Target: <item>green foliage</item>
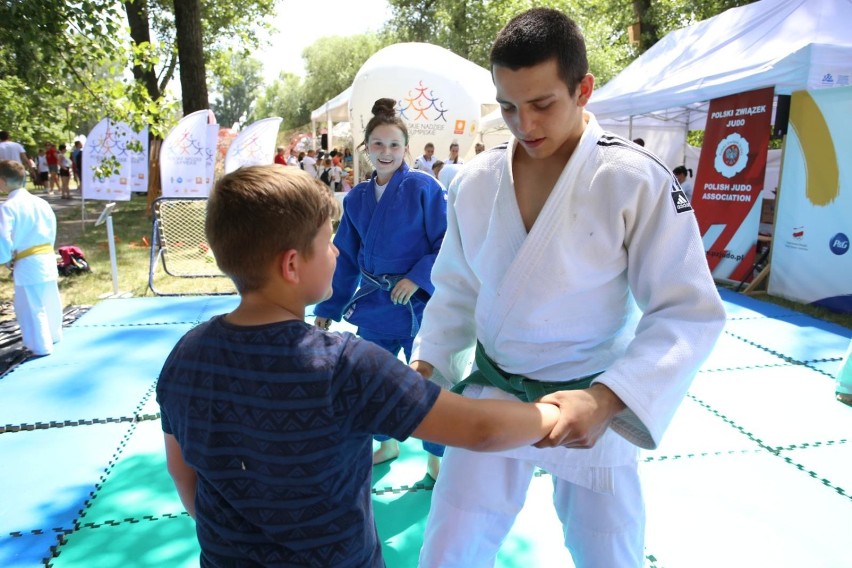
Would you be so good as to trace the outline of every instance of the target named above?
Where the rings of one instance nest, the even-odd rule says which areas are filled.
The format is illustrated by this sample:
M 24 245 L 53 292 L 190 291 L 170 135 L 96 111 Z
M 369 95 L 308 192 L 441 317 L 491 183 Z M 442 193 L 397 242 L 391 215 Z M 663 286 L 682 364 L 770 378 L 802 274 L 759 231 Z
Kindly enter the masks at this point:
M 499 30 L 514 16 L 533 7 L 549 7 L 561 10 L 573 18 L 584 31 L 591 70 L 600 86 L 616 75 L 643 51 L 669 32 L 712 16 L 731 7 L 748 3 L 740 0 L 638 0 L 627 2 L 611 0 L 455 0 L 389 0 L 393 16 L 383 32 L 394 41 L 412 41 L 432 43 L 446 48 L 461 56 L 487 68 L 490 48 Z M 628 27 L 636 21 L 642 23 L 643 44 L 633 45 L 629 43 Z
M 304 50 L 303 57 L 306 62 L 307 75 L 304 84 L 304 101 L 309 112 L 335 96 L 350 86 L 358 70 L 369 57 L 388 44 L 386 39 L 376 34 L 369 33 L 346 37 L 336 36 L 322 37 Z
M 128 0 L 133 4 L 143 6 L 148 25 L 154 30 L 156 39 L 135 44 L 127 39 L 127 15 L 122 4 L 109 0 L 12 0 L 0 3 L 0 127 L 6 129 L 32 153 L 46 141 L 70 142 L 75 134 L 86 133 L 103 117 L 126 121 L 138 129 L 147 124 L 154 136 L 163 137 L 180 117 L 176 100 L 164 94 L 175 69 L 176 60 L 173 0 Z M 206 55 L 214 60 L 230 47 L 237 45 L 244 51 L 258 46 L 257 31 L 263 29 L 266 17 L 274 10 L 276 0 L 252 0 L 237 4 L 224 0 L 204 0 L 202 19 Z M 126 72 L 134 65 L 155 69 L 159 90 L 153 96 Z
M 305 100 L 305 91 L 300 77 L 291 73 L 281 73 L 278 79 L 264 89 L 258 98 L 250 117 L 249 122 L 264 118 L 277 116 L 282 118 L 281 130 L 287 130 L 297 129 L 310 121 L 310 110 Z
M 261 74 L 263 65 L 257 60 L 235 50 L 229 50 L 223 52 L 210 62 L 212 89 L 216 94 L 211 107 L 215 114 L 218 122 L 224 126 L 229 127 L 235 123 L 246 124 L 250 116 L 263 81 Z

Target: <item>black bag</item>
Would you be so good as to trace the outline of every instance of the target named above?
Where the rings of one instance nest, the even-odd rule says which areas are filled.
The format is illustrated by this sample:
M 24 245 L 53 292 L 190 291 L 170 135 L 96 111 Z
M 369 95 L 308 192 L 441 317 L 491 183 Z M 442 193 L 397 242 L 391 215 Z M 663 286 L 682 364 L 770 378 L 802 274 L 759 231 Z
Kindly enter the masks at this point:
M 329 186 L 331 186 L 330 169 L 331 168 L 325 168 L 319 177 L 320 181 Z

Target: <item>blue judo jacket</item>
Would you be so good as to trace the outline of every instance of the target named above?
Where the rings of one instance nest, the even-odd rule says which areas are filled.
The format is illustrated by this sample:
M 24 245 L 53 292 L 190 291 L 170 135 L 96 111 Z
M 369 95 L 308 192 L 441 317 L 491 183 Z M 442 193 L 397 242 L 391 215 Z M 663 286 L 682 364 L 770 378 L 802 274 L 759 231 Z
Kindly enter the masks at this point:
M 333 296 L 315 307 L 315 315 L 339 321 L 343 317 L 352 324 L 386 338 L 407 338 L 416 335 L 425 305 L 434 290 L 431 280 L 431 271 L 444 237 L 447 225 L 446 217 L 447 197 L 445 189 L 430 175 L 410 169 L 404 162 L 392 177 L 381 199 L 377 203 L 375 195 L 375 172 L 370 180 L 359 184 L 344 197 L 344 211 L 334 242 L 340 252 L 333 280 Z M 407 305 L 392 304 L 390 291 L 401 278 L 408 278 L 420 287 Z

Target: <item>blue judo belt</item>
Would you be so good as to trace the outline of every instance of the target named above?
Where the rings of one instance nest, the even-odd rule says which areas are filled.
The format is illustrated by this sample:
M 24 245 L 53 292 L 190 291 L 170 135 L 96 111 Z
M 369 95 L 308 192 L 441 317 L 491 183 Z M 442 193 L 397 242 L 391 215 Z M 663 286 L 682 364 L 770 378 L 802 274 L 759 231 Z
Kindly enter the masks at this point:
M 405 275 L 391 275 L 387 274 L 377 276 L 361 270 L 362 279 L 360 287 L 344 310 L 344 317 L 347 319 L 354 311 L 355 306 L 358 300 L 374 292 L 379 291 L 390 292 L 401 279 L 405 278 Z M 420 325 L 412 304 L 410 300 L 405 305 L 409 310 L 411 318 L 411 326 L 410 337 L 416 336 Z

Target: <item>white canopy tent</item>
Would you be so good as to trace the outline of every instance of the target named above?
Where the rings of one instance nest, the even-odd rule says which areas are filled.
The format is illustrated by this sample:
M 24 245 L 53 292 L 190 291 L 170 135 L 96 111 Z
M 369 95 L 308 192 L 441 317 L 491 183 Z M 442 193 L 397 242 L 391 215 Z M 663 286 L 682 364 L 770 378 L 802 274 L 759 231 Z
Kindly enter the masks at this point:
M 852 34 L 848 31 L 852 18 L 852 0 L 762 0 L 757 2 L 728 10 L 714 17 L 668 34 L 593 95 L 588 107 L 599 119 L 610 118 L 623 119 L 643 115 L 665 122 L 673 121 L 691 128 L 703 128 L 706 111 L 705 101 L 728 95 L 774 86 L 776 94 L 790 94 L 794 91 L 847 84 L 852 73 Z
M 316 124 L 319 122 L 325 122 L 329 139 L 327 147 L 332 148 L 333 125 L 336 123 L 349 121 L 349 101 L 351 97 L 352 86 L 351 86 L 333 98 L 311 113 L 311 132 L 316 134 Z M 315 137 L 313 147 L 316 148 Z

